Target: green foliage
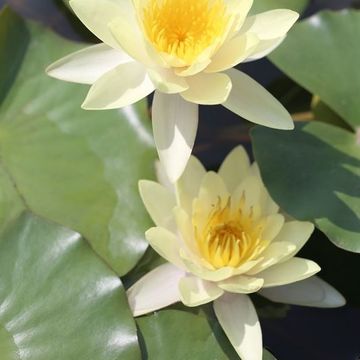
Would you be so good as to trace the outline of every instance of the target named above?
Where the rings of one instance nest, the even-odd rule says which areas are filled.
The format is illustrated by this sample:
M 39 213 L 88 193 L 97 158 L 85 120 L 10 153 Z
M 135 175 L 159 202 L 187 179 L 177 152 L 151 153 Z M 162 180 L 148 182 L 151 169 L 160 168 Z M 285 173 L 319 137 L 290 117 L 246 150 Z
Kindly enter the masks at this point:
M 345 130 L 319 122 L 315 122 L 304 125 L 298 125 L 294 131 L 286 132 L 280 132 L 259 127 L 255 128 L 252 134 L 255 157 L 259 165 L 263 179 L 275 201 L 288 213 L 298 219 L 314 221 L 317 227 L 329 237 L 331 241 L 341 248 L 360 253 L 360 148 L 356 142 L 355 135 Z
M 252 8 L 251 11 L 254 14 L 274 9 L 278 9 L 281 8 L 286 9 L 290 9 L 301 13 L 305 10 L 309 2 L 309 0 L 255 0 Z
M 152 178 L 155 155 L 145 101 L 121 111 L 94 112 L 81 110 L 80 106 L 87 90 L 85 86 L 74 85 L 52 79 L 45 74 L 45 67 L 60 57 L 84 46 L 67 41 L 38 26 L 32 24 L 27 26 L 32 36 L 21 69 L 0 108 L 0 183 L 6 186 L 0 190 L 0 227 L 13 218 L 24 208 L 81 233 L 91 244 L 93 248 L 118 274 L 123 275 L 135 265 L 148 246 L 142 234 L 151 224 L 138 194 L 137 185 L 138 178 Z M 16 35 L 24 33 L 28 36 L 20 19 L 7 10 L 1 16 Z M 0 71 L 6 72 L 7 63 L 0 62 Z M 23 53 L 17 52 L 15 61 L 21 59 Z M 0 53 L 6 52 L 6 48 L 1 48 Z M 14 17 L 16 22 L 10 22 Z
M 79 234 L 58 225 L 52 224 L 28 213 L 18 218 L 3 234 L 0 241 L 0 272 L 1 276 L 0 297 L 1 310 L 0 315 L 0 352 L 2 360 L 19 360 L 25 357 L 29 360 L 118 360 L 135 360 L 140 358 L 135 325 L 127 305 L 126 295 L 119 279 L 96 255 Z
M 274 53 L 270 55 L 270 59 L 285 73 L 312 93 L 318 95 L 328 106 L 334 110 L 351 126 L 355 129 L 360 125 L 360 104 L 359 100 L 360 86 L 360 74 L 359 70 L 360 48 L 359 44 L 360 30 L 360 12 L 356 11 L 330 12 L 325 11 L 295 25 L 284 42 Z

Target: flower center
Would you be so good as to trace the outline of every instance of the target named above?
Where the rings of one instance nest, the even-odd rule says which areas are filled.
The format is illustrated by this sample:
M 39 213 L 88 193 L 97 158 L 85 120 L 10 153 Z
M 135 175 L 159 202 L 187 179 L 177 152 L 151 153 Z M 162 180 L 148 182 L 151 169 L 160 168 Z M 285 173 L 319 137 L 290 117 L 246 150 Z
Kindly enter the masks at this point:
M 216 205 L 209 216 L 206 224 L 200 233 L 195 229 L 195 233 L 198 247 L 201 253 L 208 262 L 216 268 L 228 266 L 233 267 L 237 267 L 246 262 L 257 257 L 267 246 L 268 242 L 262 239 L 262 234 L 264 226 L 264 221 L 255 221 L 254 215 L 252 209 L 246 214 L 242 212 L 241 205 L 235 209 L 231 209 L 230 199 L 224 208 L 221 207 L 220 202 Z
M 174 56 L 180 59 L 187 65 L 191 65 L 198 56 L 224 34 L 229 18 L 226 14 L 226 8 L 224 0 L 149 0 L 146 7 L 143 10 L 143 26 L 150 41 L 157 50 Z

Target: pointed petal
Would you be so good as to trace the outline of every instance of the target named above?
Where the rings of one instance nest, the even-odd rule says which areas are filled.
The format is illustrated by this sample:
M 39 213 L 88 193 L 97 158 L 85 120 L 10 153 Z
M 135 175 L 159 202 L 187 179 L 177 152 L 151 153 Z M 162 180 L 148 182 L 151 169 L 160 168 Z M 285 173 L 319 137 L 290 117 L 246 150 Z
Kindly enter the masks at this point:
M 247 75 L 235 69 L 231 69 L 226 72 L 230 77 L 233 85 L 232 90 L 227 100 L 223 105 L 231 111 L 244 118 L 254 123 L 278 129 L 289 130 L 294 128 L 294 125 L 290 115 L 285 108 L 281 105 L 279 101 L 274 97 L 265 89 Z
M 114 38 L 122 49 L 128 53 L 131 57 L 149 67 L 157 66 L 158 65 L 168 67 L 164 61 L 146 40 L 143 33 L 138 24 L 136 17 L 132 17 L 122 16 L 112 20 L 108 26 Z
M 267 56 L 269 54 L 279 46 L 284 40 L 286 36 L 282 36 L 282 37 L 269 40 L 261 40 L 255 47 L 250 50 L 252 50 L 248 56 L 243 62 L 248 62 L 257 60 Z
M 133 286 L 127 290 L 128 299 L 130 307 L 134 316 L 138 316 L 152 312 L 180 301 L 180 296 L 178 288 L 178 284 L 180 280 L 185 274 L 185 273 L 171 264 L 167 263 L 162 265 L 161 265 L 148 273 L 137 282 Z
M 224 44 L 212 59 L 210 65 L 206 68 L 206 72 L 212 73 L 213 72 L 218 72 L 226 70 L 235 66 L 242 62 L 252 54 L 256 48 L 259 42 L 259 40 L 254 34 L 250 33 L 237 36 L 224 43 Z
M 244 198 L 245 202 L 242 207 L 242 212 L 246 213 L 250 213 L 252 208 L 258 207 L 260 195 L 261 195 L 262 185 L 261 181 L 257 177 L 251 176 L 246 176 L 244 180 L 236 187 L 232 194 L 231 201 L 231 206 L 234 211 L 237 211 L 238 207 Z
M 328 308 L 342 307 L 347 302 L 340 293 L 330 285 L 318 277 L 313 275 L 312 277 L 292 284 L 276 287 L 264 289 L 259 292 L 259 294 L 274 302 L 285 303 L 295 305 Z
M 240 30 L 240 33 L 251 32 L 258 36 L 258 38 L 262 40 L 266 40 L 278 38 L 284 36 L 290 29 L 297 20 L 299 16 L 299 14 L 291 10 L 283 9 L 277 9 L 264 12 L 247 18 L 244 23 Z
M 144 180 L 140 180 L 139 183 L 139 188 L 141 197 L 144 204 L 149 214 L 156 225 L 167 229 L 172 231 L 176 231 L 176 228 L 172 211 L 176 205 L 175 196 L 166 188 L 158 183 L 152 181 Z
M 267 221 L 262 234 L 263 239 L 264 239 L 270 242 L 279 234 L 284 225 L 285 219 L 283 215 L 281 214 L 272 214 L 267 217 Z
M 164 228 L 160 227 L 153 227 L 146 231 L 145 236 L 147 240 L 150 244 L 153 249 L 161 256 L 171 263 L 182 269 L 184 266 L 179 254 L 181 245 L 179 240 L 175 234 Z
M 260 272 L 280 262 L 284 258 L 293 253 L 297 246 L 289 242 L 272 242 L 261 254 L 261 256 L 264 257 L 264 260 L 252 268 L 247 274 L 252 275 L 258 274 Z
M 191 219 L 187 212 L 183 209 L 178 206 L 174 208 L 173 212 L 175 219 L 177 227 L 184 243 L 190 251 L 192 253 L 196 255 L 198 254 L 198 251 L 196 243 L 194 237 L 193 225 L 192 224 Z
M 264 185 L 261 176 L 259 168 L 256 162 L 252 164 L 251 165 L 249 169 L 249 175 L 254 176 L 261 180 L 262 185 L 263 183 L 261 195 L 259 201 L 261 205 L 261 211 L 264 216 L 272 215 L 273 214 L 278 213 L 279 209 L 279 207 L 272 199 Z
M 260 324 L 254 307 L 250 299 L 247 295 L 233 294 L 226 294 L 213 302 L 216 316 L 229 340 L 242 360 L 262 360 L 262 354 L 263 350 L 262 345 L 262 336 Z
M 262 286 L 264 282 L 263 279 L 259 279 L 255 277 L 253 277 L 242 275 L 234 276 L 230 278 L 217 283 L 220 288 L 228 292 L 235 293 L 246 294 L 253 293 L 259 290 Z
M 274 243 L 279 242 L 289 242 L 295 245 L 294 251 L 289 254 L 282 259 L 281 262 L 286 261 L 297 254 L 309 239 L 311 235 L 314 230 L 314 226 L 312 223 L 303 221 L 290 221 L 285 223 L 280 232 L 274 240 Z
M 215 207 L 223 208 L 228 202 L 230 195 L 222 178 L 216 173 L 211 171 L 212 172 L 207 172 L 203 178 L 200 188 L 198 196 L 193 201 L 192 211 L 193 224 L 200 233 L 208 222 L 209 216 Z
M 155 166 L 156 178 L 159 183 L 169 190 L 174 193 L 175 192 L 174 185 L 170 180 L 167 175 L 164 168 L 163 164 L 158 160 L 155 161 Z
M 241 146 L 237 146 L 229 153 L 221 165 L 218 174 L 221 176 L 225 183 L 229 192 L 233 192 L 236 188 L 245 178 L 247 176 L 250 165 L 250 161 L 247 153 L 245 149 Z
M 134 103 L 142 99 L 154 91 L 154 86 L 147 75 L 146 70 L 140 63 L 134 62 L 119 65 L 114 69 L 108 72 L 97 80 L 91 88 L 82 106 L 85 109 L 93 110 L 112 109 L 120 108 Z
M 85 84 L 92 84 L 107 72 L 124 63 L 134 61 L 127 54 L 120 50 L 110 48 L 107 44 L 102 43 L 88 47 L 73 53 L 51 64 L 46 70 L 48 75 L 55 78 L 71 82 Z
M 159 68 L 153 69 L 148 69 L 148 73 L 156 89 L 164 93 L 173 94 L 181 92 L 187 90 L 189 86 L 184 78 L 180 77 L 175 74 L 173 69 Z
M 184 170 L 191 154 L 195 139 L 198 123 L 198 106 L 194 104 L 186 102 L 178 95 L 169 95 L 163 94 L 157 91 L 155 94 L 152 109 L 152 116 L 154 137 L 160 160 L 161 161 L 170 180 L 174 182 L 180 177 Z
M 193 199 L 197 196 L 199 192 L 200 186 L 206 173 L 206 171 L 201 162 L 195 157 L 191 156 L 185 169 L 183 173 L 179 179 L 176 183 L 176 191 L 177 201 L 180 206 L 190 215 L 192 211 L 192 205 Z
M 292 283 L 303 280 L 312 276 L 321 270 L 319 266 L 314 262 L 310 260 L 299 258 L 291 258 L 291 259 L 283 263 L 275 265 L 255 275 L 259 278 L 264 278 L 264 287 L 271 287 L 284 285 Z
M 210 302 L 218 298 L 223 295 L 224 291 L 218 287 L 217 287 L 215 283 L 204 281 L 194 276 L 189 275 L 180 279 L 179 286 L 180 296 L 181 300 L 186 306 L 193 307 L 205 304 Z
M 208 58 L 200 62 L 196 62 L 193 64 L 187 67 L 183 68 L 177 68 L 175 69 L 175 73 L 179 76 L 187 77 L 188 76 L 192 76 L 197 74 L 207 68 L 207 67 L 211 62 L 212 61 Z
M 216 73 L 209 74 L 205 73 L 199 73 L 201 74 L 186 78 L 189 85 L 189 89 L 181 93 L 181 96 L 186 100 L 193 103 L 206 105 L 210 105 L 221 104 L 226 101 L 232 88 L 232 84 L 230 78 L 226 74 Z
M 112 0 L 71 0 L 70 5 L 79 19 L 82 21 L 85 26 L 101 40 L 108 45 L 114 48 L 120 48 L 119 43 L 114 38 L 108 26 L 109 23 L 118 17 L 126 16 L 134 18 L 134 9 L 131 0 L 124 0 L 120 1 Z

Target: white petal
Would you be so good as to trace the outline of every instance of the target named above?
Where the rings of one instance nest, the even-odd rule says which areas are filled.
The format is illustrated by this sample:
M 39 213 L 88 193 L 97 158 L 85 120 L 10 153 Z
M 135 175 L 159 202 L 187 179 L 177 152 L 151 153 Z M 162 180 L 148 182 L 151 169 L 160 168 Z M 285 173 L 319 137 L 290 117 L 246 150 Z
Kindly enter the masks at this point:
M 259 279 L 255 277 L 240 275 L 238 276 L 234 276 L 230 278 L 217 283 L 220 288 L 229 292 L 236 293 L 246 294 L 253 293 L 259 290 L 262 286 L 264 282 L 263 279 Z
M 272 301 L 295 305 L 328 308 L 340 307 L 345 305 L 346 301 L 340 293 L 330 285 L 315 275 L 307 279 L 291 284 L 282 286 L 264 289 L 258 293 Z
M 182 68 L 176 68 L 175 71 L 177 75 L 186 77 L 187 76 L 191 76 L 195 75 L 200 72 L 204 70 L 211 62 L 211 60 L 210 59 L 206 59 L 201 62 L 196 62 L 188 67 Z
M 148 69 L 148 73 L 156 89 L 163 93 L 172 94 L 178 93 L 188 89 L 189 86 L 184 78 L 180 77 L 175 74 L 173 69 L 168 69 L 159 67 L 155 69 Z
M 180 206 L 190 215 L 192 211 L 192 205 L 193 199 L 197 196 L 199 192 L 200 186 L 206 173 L 205 169 L 201 162 L 195 157 L 191 156 L 185 169 L 183 173 L 179 179 L 176 183 L 176 191 L 177 201 Z
M 71 0 L 70 4 L 75 13 L 87 28 L 106 44 L 114 48 L 119 48 L 119 43 L 114 38 L 108 26 L 109 23 L 118 17 L 122 17 L 125 16 L 134 18 L 134 9 L 131 0 L 123 0 L 119 1 L 115 0 Z
M 168 230 L 164 228 L 160 227 L 153 227 L 146 231 L 145 235 L 147 240 L 155 251 L 169 262 L 175 265 L 179 268 L 185 268 L 182 260 L 180 257 L 180 251 L 181 245 L 180 241 L 175 234 Z
M 204 281 L 194 276 L 189 275 L 180 279 L 179 286 L 180 296 L 181 300 L 186 306 L 193 307 L 205 304 L 210 302 L 218 298 L 223 295 L 224 291 L 218 287 L 217 287 L 215 283 Z
M 177 228 L 181 236 L 184 243 L 189 251 L 193 254 L 198 255 L 198 250 L 196 242 L 194 238 L 194 229 L 192 224 L 191 219 L 187 212 L 181 207 L 178 206 L 174 208 L 173 213 L 176 222 Z
M 155 163 L 155 167 L 156 177 L 157 181 L 172 192 L 173 192 L 174 194 L 175 190 L 173 182 L 172 184 L 166 173 L 163 164 L 158 160 L 156 160 Z
M 185 274 L 185 273 L 171 264 L 167 263 L 162 265 L 161 265 L 148 273 L 137 282 L 133 286 L 127 290 L 128 299 L 130 307 L 134 316 L 138 316 L 152 312 L 170 305 L 179 301 L 180 301 L 180 296 L 178 288 L 178 284 L 180 280 Z
M 312 276 L 321 270 L 319 266 L 314 262 L 310 260 L 295 257 L 283 263 L 278 264 L 271 267 L 262 272 L 255 275 L 259 278 L 264 278 L 264 287 L 271 287 L 285 285 L 295 282 L 303 280 Z
M 134 62 L 129 63 L 125 63 L 118 66 L 114 69 L 108 72 L 97 80 L 91 88 L 82 106 L 85 109 L 94 110 L 111 109 L 120 108 L 134 103 L 142 99 L 154 91 L 154 86 L 150 80 L 144 67 L 140 63 Z
M 206 72 L 218 72 L 226 70 L 235 66 L 242 62 L 251 55 L 259 43 L 259 39 L 253 34 L 250 33 L 237 36 L 233 38 L 228 41 L 223 45 L 212 59 L 210 65 L 206 68 Z
M 236 351 L 242 360 L 262 360 L 262 355 L 263 351 L 262 344 L 262 335 L 260 325 L 256 311 L 250 299 L 247 295 L 233 294 L 226 294 L 213 302 L 215 313 L 225 333 Z
M 216 73 L 209 74 L 205 73 L 199 73 L 201 74 L 186 78 L 189 85 L 189 89 L 181 93 L 181 96 L 186 100 L 198 104 L 209 105 L 222 104 L 228 97 L 232 87 L 232 84 L 230 79 L 226 74 Z
M 259 168 L 257 164 L 258 163 L 254 163 L 250 166 L 249 170 L 249 174 L 250 176 L 254 176 L 261 180 L 261 181 L 263 185 L 262 190 L 259 202 L 260 202 L 261 210 L 262 214 L 265 216 L 271 215 L 276 213 L 279 211 L 279 207 L 272 199 L 264 185 L 262 180 L 261 177 Z
M 120 64 L 134 61 L 127 54 L 120 50 L 114 49 L 103 43 L 91 46 L 90 46 L 69 55 L 57 61 L 49 66 L 46 71 L 49 76 L 62 80 L 77 83 L 88 84 L 92 84 L 107 72 L 113 69 Z
M 245 149 L 241 146 L 237 146 L 229 153 L 221 165 L 218 174 L 221 176 L 225 183 L 229 192 L 233 192 L 236 188 L 245 178 L 247 176 L 250 165 L 250 161 L 247 153 Z
M 192 216 L 193 220 L 193 225 L 197 227 L 198 231 L 201 233 L 204 227 L 208 222 L 209 216 L 213 211 L 214 207 L 219 206 L 220 209 L 227 205 L 230 195 L 223 180 L 217 173 L 211 171 L 207 172 L 203 178 L 200 188 L 198 196 L 193 200 L 193 204 L 192 208 L 193 210 Z
M 235 69 L 231 69 L 226 72 L 230 77 L 233 85 L 232 90 L 227 100 L 223 105 L 224 106 L 238 115 L 254 123 L 278 129 L 289 130 L 294 128 L 294 125 L 290 115 L 277 99 L 270 94 L 266 89 L 252 79 L 247 75 Z
M 293 253 L 297 246 L 289 242 L 273 242 L 260 254 L 265 259 L 252 268 L 247 274 L 252 275 L 258 274 L 260 272 L 280 262 L 284 258 Z
M 280 261 L 283 262 L 289 259 L 297 254 L 309 239 L 311 235 L 314 230 L 314 226 L 312 223 L 303 221 L 290 221 L 285 223 L 280 232 L 274 240 L 274 243 L 279 242 L 289 242 L 295 245 L 294 251 L 289 254 Z
M 109 23 L 109 28 L 113 36 L 124 51 L 125 51 L 133 58 L 147 66 L 150 67 L 158 65 L 166 66 L 165 62 L 146 40 L 142 30 L 141 30 L 135 17 L 129 17 L 123 16 L 117 18 Z
M 283 9 L 275 9 L 277 10 L 272 10 L 248 17 L 245 21 L 239 32 L 241 33 L 250 32 L 254 33 L 262 40 L 267 40 L 281 37 L 285 35 L 297 20 L 299 16 L 299 14 L 291 10 Z
M 257 60 L 262 58 L 266 56 L 272 52 L 274 50 L 284 41 L 285 37 L 286 36 L 284 36 L 279 38 L 268 40 L 262 40 L 254 47 L 250 53 L 250 55 L 242 62 L 248 62 Z
M 171 230 L 175 231 L 175 225 L 174 218 L 172 214 L 173 209 L 176 205 L 175 197 L 173 193 L 169 190 L 163 186 L 158 183 L 152 181 L 144 180 L 140 180 L 139 183 L 139 188 L 141 197 L 146 208 L 149 214 L 156 225 Z
M 191 154 L 194 143 L 198 125 L 198 106 L 194 104 L 186 102 L 178 95 L 167 95 L 156 91 L 155 94 L 152 109 L 152 116 L 154 137 L 160 160 L 161 161 L 170 180 L 174 182 L 180 177 L 184 170 Z

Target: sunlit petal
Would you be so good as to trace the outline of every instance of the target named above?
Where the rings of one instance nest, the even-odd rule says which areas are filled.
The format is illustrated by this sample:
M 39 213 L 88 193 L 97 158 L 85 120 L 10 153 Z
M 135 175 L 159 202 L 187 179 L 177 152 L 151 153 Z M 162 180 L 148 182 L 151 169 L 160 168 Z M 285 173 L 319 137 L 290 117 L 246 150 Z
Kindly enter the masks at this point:
M 214 308 L 216 316 L 229 340 L 242 360 L 262 360 L 262 354 L 263 350 L 262 345 L 262 336 L 260 324 L 257 315 L 256 311 L 250 299 L 247 295 L 235 294 L 226 294 L 214 301 Z
M 87 84 L 92 84 L 107 72 L 121 64 L 134 61 L 127 54 L 120 50 L 114 49 L 105 44 L 101 43 L 83 49 L 69 55 L 55 62 L 46 69 L 47 74 L 52 77 L 62 80 L 78 83 Z
M 154 138 L 160 159 L 170 180 L 174 182 L 180 177 L 184 170 L 191 154 L 194 143 L 198 125 L 198 105 L 186 102 L 178 95 L 167 95 L 159 92 L 155 92 L 152 110 L 152 115 Z
M 277 129 L 289 130 L 294 128 L 294 124 L 290 115 L 284 107 L 264 88 L 247 75 L 235 69 L 231 69 L 226 72 L 230 77 L 233 85 L 232 90 L 227 100 L 223 105 L 230 110 L 240 116 L 254 123 Z
M 327 308 L 342 307 L 346 302 L 343 296 L 335 289 L 330 285 L 315 275 L 309 278 L 292 284 L 276 287 L 264 289 L 260 291 L 260 294 L 272 301 L 295 305 Z
M 189 275 L 185 277 L 182 277 L 179 283 L 179 287 L 180 295 L 181 300 L 186 306 L 193 307 L 205 304 L 210 302 L 218 298 L 225 292 L 214 283 L 205 281 L 193 276 Z
M 111 109 L 120 108 L 134 103 L 142 99 L 154 91 L 154 86 L 148 76 L 145 68 L 140 63 L 134 62 L 120 64 L 114 69 L 108 72 L 98 79 L 91 88 L 82 106 L 83 108 L 91 110 L 96 109 L 100 110 L 105 109 Z
M 185 273 L 173 265 L 168 263 L 161 265 L 148 273 L 132 286 L 127 292 L 129 304 L 134 316 L 138 316 L 152 312 L 170 305 L 179 301 L 180 301 L 180 294 L 178 288 L 178 284 L 180 280 L 185 274 Z

